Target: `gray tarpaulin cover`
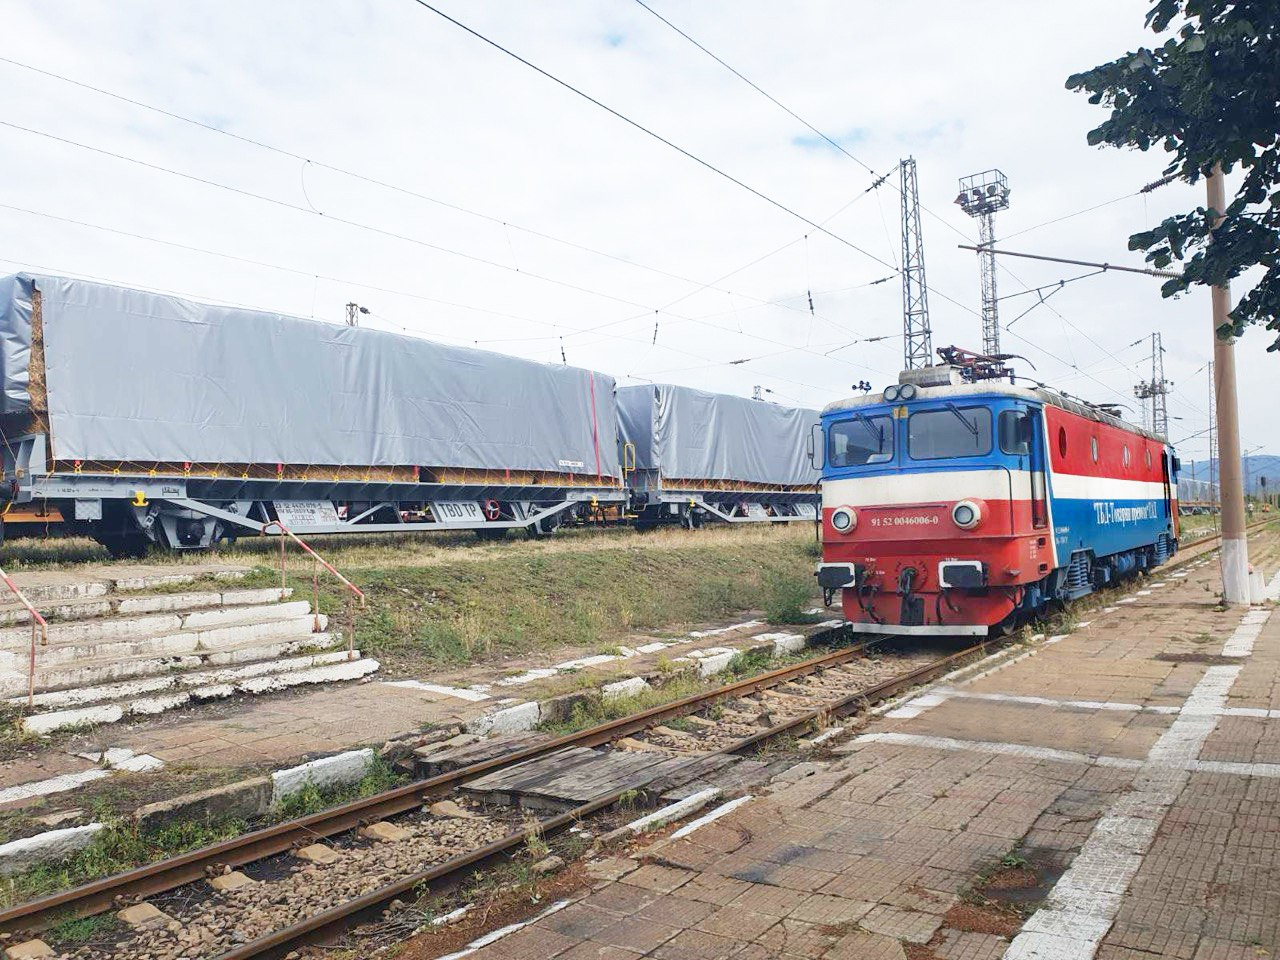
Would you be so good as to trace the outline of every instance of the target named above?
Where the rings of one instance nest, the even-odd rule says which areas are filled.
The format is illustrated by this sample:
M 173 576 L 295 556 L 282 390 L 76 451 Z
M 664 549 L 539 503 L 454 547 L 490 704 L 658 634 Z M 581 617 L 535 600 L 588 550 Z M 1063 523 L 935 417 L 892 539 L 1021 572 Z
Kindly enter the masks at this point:
M 393 334 L 261 312 L 196 303 L 168 296 L 61 278 L 21 275 L 0 280 L 0 341 L 5 413 L 26 411 L 32 290 L 39 289 L 53 453 L 60 460 L 132 461 L 459 467 L 617 475 L 614 381 L 607 375 Z
M 811 426 L 819 421 L 819 412 L 672 385 L 621 387 L 617 392 L 621 437 L 635 446 L 636 465 L 639 470 L 657 470 L 667 478 L 730 480 L 787 485 L 811 485 L 817 483 L 819 473 L 810 466 L 806 451 Z

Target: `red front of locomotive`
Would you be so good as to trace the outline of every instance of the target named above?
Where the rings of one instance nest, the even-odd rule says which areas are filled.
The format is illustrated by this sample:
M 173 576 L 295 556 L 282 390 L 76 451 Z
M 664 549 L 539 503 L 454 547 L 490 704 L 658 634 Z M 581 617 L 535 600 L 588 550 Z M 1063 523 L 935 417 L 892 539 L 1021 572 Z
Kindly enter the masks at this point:
M 887 402 L 865 397 L 829 407 L 823 416 L 823 560 L 817 576 L 828 597 L 840 593 L 844 617 L 862 631 L 889 633 L 985 634 L 989 628 L 1008 621 L 1027 598 L 1027 590 L 1056 566 L 1037 441 L 1040 407 L 1017 388 L 963 387 L 916 388 L 904 386 Z

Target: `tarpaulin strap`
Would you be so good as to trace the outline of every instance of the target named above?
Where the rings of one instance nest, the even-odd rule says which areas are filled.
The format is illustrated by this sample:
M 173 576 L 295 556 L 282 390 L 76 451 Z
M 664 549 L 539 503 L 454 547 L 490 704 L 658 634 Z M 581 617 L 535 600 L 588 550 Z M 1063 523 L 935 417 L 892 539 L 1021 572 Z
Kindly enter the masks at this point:
M 590 388 L 592 422 L 593 440 L 596 468 L 596 476 L 598 481 L 601 474 L 601 467 L 597 417 L 594 372 L 590 372 L 589 376 Z

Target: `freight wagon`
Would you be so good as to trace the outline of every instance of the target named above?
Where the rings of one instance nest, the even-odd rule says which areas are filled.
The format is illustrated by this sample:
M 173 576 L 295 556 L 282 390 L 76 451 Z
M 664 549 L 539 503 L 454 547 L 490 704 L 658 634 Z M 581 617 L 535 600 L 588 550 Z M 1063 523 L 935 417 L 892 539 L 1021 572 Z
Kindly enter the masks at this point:
M 813 521 L 817 520 L 819 471 L 810 463 L 806 451 L 810 430 L 819 422 L 819 412 L 672 385 L 647 385 L 618 388 L 617 399 L 624 474 L 631 493 L 636 526 L 643 528 L 665 523 L 679 523 L 693 529 L 708 519 L 733 523 Z
M 607 375 L 403 336 L 261 312 L 208 305 L 157 294 L 61 278 L 23 274 L 0 280 L 0 433 L 4 442 L 4 481 L 0 502 L 15 510 L 34 504 L 60 512 L 67 525 L 121 555 L 142 553 L 151 543 L 174 549 L 198 549 L 246 533 L 273 532 L 279 523 L 300 534 L 470 529 L 495 538 L 516 527 L 545 535 L 570 518 L 624 510 L 628 498 L 618 457 L 614 381 Z

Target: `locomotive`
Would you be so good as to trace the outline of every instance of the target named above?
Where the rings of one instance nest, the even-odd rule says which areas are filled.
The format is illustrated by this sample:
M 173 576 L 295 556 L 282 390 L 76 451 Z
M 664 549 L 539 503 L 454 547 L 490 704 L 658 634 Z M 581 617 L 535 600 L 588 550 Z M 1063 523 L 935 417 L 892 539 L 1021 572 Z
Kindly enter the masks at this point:
M 857 631 L 899 635 L 983 635 L 1002 632 L 1057 602 L 1076 599 L 1124 577 L 1162 564 L 1178 550 L 1177 457 L 1165 440 L 1100 409 L 1044 388 L 966 378 L 959 367 L 943 365 L 905 372 L 881 394 L 856 397 L 827 405 L 810 447 L 822 474 L 822 559 L 816 574 L 828 606 L 839 596 L 845 617 Z

